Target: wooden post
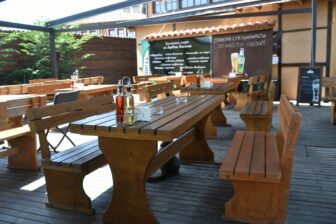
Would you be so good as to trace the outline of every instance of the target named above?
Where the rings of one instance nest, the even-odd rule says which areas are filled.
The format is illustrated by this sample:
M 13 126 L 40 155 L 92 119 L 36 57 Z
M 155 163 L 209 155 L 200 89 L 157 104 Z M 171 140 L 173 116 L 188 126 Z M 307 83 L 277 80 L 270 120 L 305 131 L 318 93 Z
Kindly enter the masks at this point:
M 55 76 L 58 80 L 58 70 L 57 57 L 55 45 L 55 32 L 53 31 L 48 33 L 50 34 L 50 46 L 51 60 L 52 72 L 53 76 Z

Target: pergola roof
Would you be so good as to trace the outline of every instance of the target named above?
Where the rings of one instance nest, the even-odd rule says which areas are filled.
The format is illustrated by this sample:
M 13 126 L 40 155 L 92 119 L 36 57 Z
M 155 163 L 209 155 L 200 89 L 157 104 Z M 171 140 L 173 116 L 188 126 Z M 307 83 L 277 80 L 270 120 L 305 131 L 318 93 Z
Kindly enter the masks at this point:
M 89 26 L 87 25 L 75 29 L 61 28 L 57 26 L 86 18 L 121 9 L 127 7 L 148 2 L 152 2 L 148 0 L 128 0 L 106 6 L 73 15 L 50 21 L 46 24 L 49 29 L 45 27 L 41 27 L 24 24 L 13 23 L 2 21 L 0 21 L 0 27 L 7 27 L 32 30 L 31 29 L 50 32 L 50 28 L 57 32 L 69 32 L 81 30 L 126 27 L 131 27 L 152 24 L 156 24 L 174 22 L 180 22 L 186 20 L 196 20 L 198 19 L 203 20 L 205 17 L 210 16 L 227 17 L 225 13 L 230 12 L 230 14 L 235 13 L 235 11 L 245 7 L 257 7 L 272 4 L 279 4 L 293 2 L 302 2 L 298 0 L 227 0 L 214 4 L 188 9 L 181 10 L 177 12 L 168 13 L 163 15 L 155 15 L 149 18 L 143 19 L 137 19 L 120 22 L 95 23 Z M 309 8 L 305 11 L 296 11 L 300 13 L 305 13 L 309 12 Z M 237 13 L 236 17 L 243 16 L 245 15 Z M 276 10 L 272 11 L 273 15 L 278 11 Z
M 251 31 L 271 29 L 275 26 L 275 21 L 272 22 L 266 21 L 261 22 L 257 21 L 258 22 L 250 23 L 243 23 L 236 25 L 235 23 L 234 25 L 218 26 L 208 27 L 196 29 L 190 29 L 174 31 L 158 33 L 154 33 L 146 36 L 145 39 L 151 41 L 151 40 L 164 39 L 171 39 L 183 37 L 192 37 L 210 35 L 216 35 L 230 33 L 248 32 Z

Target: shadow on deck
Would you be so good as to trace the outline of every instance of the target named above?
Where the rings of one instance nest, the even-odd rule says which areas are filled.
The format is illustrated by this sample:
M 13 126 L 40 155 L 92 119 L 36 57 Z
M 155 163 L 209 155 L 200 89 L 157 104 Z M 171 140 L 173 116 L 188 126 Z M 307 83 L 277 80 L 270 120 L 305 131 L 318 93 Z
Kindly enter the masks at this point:
M 300 107 L 303 116 L 303 120 L 295 154 L 291 187 L 288 209 L 287 223 L 335 223 L 336 215 L 336 126 L 331 125 L 328 119 L 329 107 Z M 42 172 L 18 171 L 6 169 L 7 159 L 0 159 L 0 223 L 53 223 L 57 224 L 88 223 L 101 223 L 103 213 L 107 206 L 110 199 L 112 189 L 111 174 L 108 167 L 104 167 L 88 175 L 85 180 L 85 189 L 93 200 L 93 205 L 96 209 L 96 215 L 89 216 L 78 213 L 44 207 L 47 197 Z M 151 207 L 160 223 L 168 223 L 213 224 L 227 223 L 221 217 L 224 211 L 224 204 L 233 195 L 233 190 L 229 181 L 218 180 L 219 164 L 210 165 L 198 164 L 183 164 L 179 176 L 171 177 L 158 182 L 147 183 L 146 187 Z M 245 128 L 237 113 L 232 111 L 224 111 L 232 128 L 218 128 L 218 139 L 209 141 L 210 147 L 214 150 L 216 162 L 220 162 L 224 157 L 226 149 L 236 130 Z M 273 130 L 278 127 L 276 111 L 273 118 Z M 88 138 L 76 137 L 78 143 Z

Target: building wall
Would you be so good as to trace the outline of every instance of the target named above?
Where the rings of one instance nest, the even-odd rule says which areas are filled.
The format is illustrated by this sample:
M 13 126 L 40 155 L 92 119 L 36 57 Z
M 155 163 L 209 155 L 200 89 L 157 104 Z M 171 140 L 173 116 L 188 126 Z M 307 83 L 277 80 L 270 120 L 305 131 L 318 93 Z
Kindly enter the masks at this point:
M 287 65 L 297 63 L 310 63 L 311 57 L 311 30 L 295 32 L 284 32 L 282 36 L 282 63 Z M 268 20 L 269 21 L 277 21 L 277 16 L 265 16 L 263 17 L 237 18 L 233 19 L 226 19 L 181 23 L 176 24 L 176 30 L 215 26 L 224 25 L 228 25 L 251 22 Z M 282 86 L 281 91 L 292 99 L 296 99 L 297 92 L 298 66 L 286 66 L 282 68 Z M 159 24 L 161 25 L 136 27 L 137 51 L 138 72 L 141 76 L 141 47 L 140 42 L 145 36 L 152 33 L 156 33 L 173 30 L 173 24 Z M 291 31 L 299 29 L 311 29 L 311 13 L 305 14 L 283 15 L 282 27 L 283 31 Z M 317 30 L 317 46 L 316 59 L 317 63 L 326 63 L 326 37 L 327 31 L 325 28 Z M 327 27 L 327 11 L 328 1 L 318 1 L 317 27 Z M 334 53 L 336 49 L 336 34 L 335 15 L 334 17 L 333 28 L 332 65 L 331 75 L 336 75 L 335 57 Z M 310 1 L 304 1 L 306 2 L 303 4 L 294 3 L 284 4 L 282 9 L 293 9 L 310 7 Z M 254 8 L 244 9 L 243 13 L 250 12 L 272 11 L 276 10 L 275 6 L 266 6 L 259 10 Z M 273 78 L 277 80 L 277 65 L 273 65 L 274 74 L 272 74 Z M 274 29 L 276 32 L 278 29 L 277 24 Z M 336 10 L 334 2 L 334 15 Z

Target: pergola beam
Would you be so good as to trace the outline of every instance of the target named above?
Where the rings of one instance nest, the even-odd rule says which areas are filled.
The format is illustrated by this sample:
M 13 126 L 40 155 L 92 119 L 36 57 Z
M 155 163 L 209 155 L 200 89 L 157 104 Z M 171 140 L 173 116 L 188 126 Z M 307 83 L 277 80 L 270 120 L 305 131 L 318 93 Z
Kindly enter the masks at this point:
M 2 21 L 0 21 L 0 27 L 14 28 L 19 29 L 31 30 L 45 32 L 53 32 L 54 29 L 52 28 L 50 28 L 39 26 L 25 24 L 17 23 Z
M 59 25 L 63 24 L 77 20 L 86 18 L 94 16 L 112 11 L 118 10 L 123 8 L 135 5 L 145 3 L 150 1 L 148 0 L 127 0 L 129 1 L 125 1 L 106 6 L 91 10 L 83 12 L 69 16 L 54 20 L 48 22 L 46 25 L 50 27 Z
M 268 16 L 286 14 L 294 14 L 311 13 L 311 8 L 305 8 L 301 9 L 294 9 L 284 10 L 270 11 L 251 13 L 244 13 L 229 15 L 202 16 L 194 17 L 187 16 L 178 18 L 173 18 L 170 16 L 163 19 L 160 16 L 160 19 L 156 18 L 151 18 L 140 20 L 124 22 L 111 22 L 88 25 L 82 27 L 56 30 L 56 32 L 72 32 L 85 30 L 104 29 L 110 28 L 131 27 L 145 25 L 149 25 L 166 23 L 181 22 L 200 21 L 204 20 L 223 19 L 234 18 L 255 17 Z

